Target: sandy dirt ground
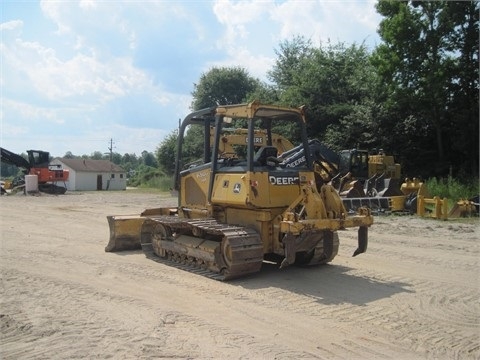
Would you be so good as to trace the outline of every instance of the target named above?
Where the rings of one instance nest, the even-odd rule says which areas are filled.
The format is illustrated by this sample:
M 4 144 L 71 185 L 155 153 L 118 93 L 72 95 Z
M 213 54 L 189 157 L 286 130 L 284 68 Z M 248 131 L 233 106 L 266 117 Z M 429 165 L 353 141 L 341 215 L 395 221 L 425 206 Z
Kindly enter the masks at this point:
M 480 245 L 480 230 L 478 219 L 440 221 L 408 216 L 377 216 L 371 229 L 368 253 L 351 258 L 356 245 L 356 230 L 340 231 L 340 252 L 331 264 L 310 268 L 281 268 L 267 263 L 257 275 L 229 282 L 220 282 L 149 260 L 140 250 L 117 253 L 103 252 L 110 236 L 106 216 L 140 213 L 144 208 L 176 205 L 176 199 L 168 195 L 139 193 L 128 190 L 123 192 L 68 193 L 62 196 L 1 196 L 0 301 L 0 359 L 75 359 L 79 358 L 150 359 L 473 359 L 480 359 Z

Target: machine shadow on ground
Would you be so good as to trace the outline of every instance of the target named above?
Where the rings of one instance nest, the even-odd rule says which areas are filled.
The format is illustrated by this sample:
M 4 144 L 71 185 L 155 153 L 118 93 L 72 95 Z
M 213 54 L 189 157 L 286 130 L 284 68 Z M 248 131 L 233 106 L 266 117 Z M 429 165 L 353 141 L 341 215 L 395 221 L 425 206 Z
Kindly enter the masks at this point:
M 320 304 L 329 305 L 350 304 L 358 306 L 365 306 L 371 302 L 391 297 L 396 294 L 403 293 L 413 293 L 411 284 L 398 281 L 381 281 L 365 276 L 360 276 L 353 273 L 356 269 L 333 263 L 322 265 L 301 267 L 292 265 L 286 268 L 280 269 L 278 264 L 271 262 L 264 261 L 261 270 L 257 273 L 245 277 L 222 282 L 227 286 L 239 286 L 253 291 L 269 288 L 277 288 L 313 298 Z M 141 249 L 112 253 L 121 256 L 127 256 L 135 254 L 142 254 Z M 179 268 L 176 264 L 158 258 L 157 261 L 173 268 Z M 206 281 L 219 281 L 205 277 L 204 277 Z M 155 259 L 145 258 L 145 261 L 155 261 Z M 182 269 L 187 273 L 190 271 Z
M 249 277 L 230 281 L 231 285 L 241 286 L 247 289 L 255 290 L 274 287 L 314 298 L 321 304 L 330 305 L 349 303 L 353 305 L 364 306 L 371 302 L 390 297 L 399 293 L 413 293 L 410 284 L 397 281 L 380 281 L 364 276 L 355 275 L 350 273 L 355 269 L 340 265 L 331 264 L 308 267 L 301 267 L 291 266 L 280 270 L 277 264 L 264 262 L 260 272 Z

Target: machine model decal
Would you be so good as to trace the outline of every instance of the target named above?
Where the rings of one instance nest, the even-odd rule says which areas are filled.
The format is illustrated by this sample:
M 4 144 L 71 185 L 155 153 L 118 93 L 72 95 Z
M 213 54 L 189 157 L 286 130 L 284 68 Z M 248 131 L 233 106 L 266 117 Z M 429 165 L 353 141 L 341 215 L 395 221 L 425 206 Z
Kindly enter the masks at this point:
M 200 172 L 195 175 L 199 181 L 204 182 L 206 182 L 208 177 L 208 172 L 206 171 L 202 171 Z

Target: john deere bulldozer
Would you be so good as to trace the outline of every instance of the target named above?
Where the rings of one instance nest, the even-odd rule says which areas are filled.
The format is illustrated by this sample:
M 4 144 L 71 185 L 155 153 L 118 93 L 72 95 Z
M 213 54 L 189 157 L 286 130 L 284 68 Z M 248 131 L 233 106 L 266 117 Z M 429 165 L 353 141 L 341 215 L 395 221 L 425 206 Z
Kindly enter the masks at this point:
M 283 160 L 278 158 L 278 149 L 272 145 L 272 132 L 279 128 L 290 129 L 301 136 L 301 146 L 308 150 L 308 142 L 303 108 L 286 108 L 253 102 L 248 104 L 220 106 L 193 112 L 184 119 L 179 128 L 174 188 L 178 193 L 178 207 L 149 209 L 139 215 L 107 216 L 110 229 L 110 239 L 105 252 L 142 248 L 146 254 L 186 268 L 220 280 L 228 280 L 259 272 L 264 260 L 275 261 L 283 267 L 293 264 L 302 265 L 323 264 L 332 261 L 338 252 L 339 242 L 337 230 L 352 227 L 358 228 L 358 246 L 353 256 L 366 252 L 368 240 L 368 228 L 374 222 L 368 208 L 359 208 L 355 214 L 348 214 L 338 194 L 332 186 L 316 182 L 312 159 L 309 151 L 304 152 L 305 158 L 301 165 L 293 167 L 281 166 Z M 183 143 L 186 130 L 192 126 L 202 126 L 204 135 L 203 157 L 192 165 L 184 167 Z M 244 147 L 235 147 L 235 154 L 221 155 L 223 127 L 248 127 Z M 266 132 L 265 142 L 254 141 L 259 129 Z M 215 129 L 214 137 L 209 136 L 212 125 Z

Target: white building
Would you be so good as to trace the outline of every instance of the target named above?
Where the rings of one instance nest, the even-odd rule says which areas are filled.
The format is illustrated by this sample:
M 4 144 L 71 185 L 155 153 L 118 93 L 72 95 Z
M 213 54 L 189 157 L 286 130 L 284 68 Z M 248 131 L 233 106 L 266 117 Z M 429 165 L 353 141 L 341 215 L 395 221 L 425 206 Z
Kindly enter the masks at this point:
M 61 165 L 65 169 L 69 170 L 69 180 L 66 182 L 67 190 L 72 191 L 108 190 L 126 190 L 126 172 L 119 166 L 107 160 L 76 159 L 60 158 L 56 158 L 49 163 L 52 165 Z

